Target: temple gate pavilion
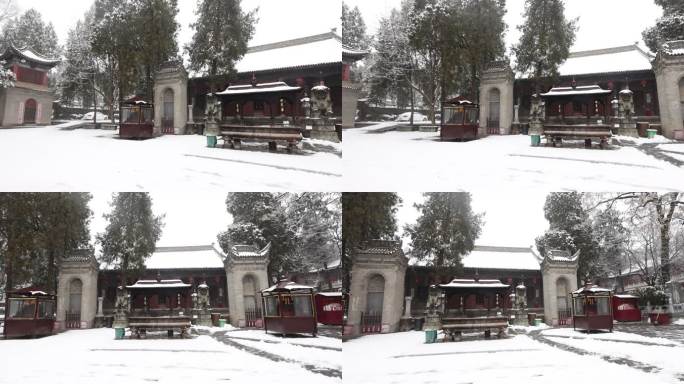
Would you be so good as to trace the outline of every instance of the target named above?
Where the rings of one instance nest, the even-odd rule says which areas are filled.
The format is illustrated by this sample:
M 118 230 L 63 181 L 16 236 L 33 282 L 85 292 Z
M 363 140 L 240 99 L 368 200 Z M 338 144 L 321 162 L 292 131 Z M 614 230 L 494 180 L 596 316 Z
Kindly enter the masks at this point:
M 11 43 L 0 56 L 0 60 L 4 60 L 7 67 L 16 75 L 16 81 L 14 87 L 0 89 L 0 127 L 8 127 L 20 125 L 50 125 L 52 120 L 52 105 L 54 98 L 48 88 L 48 78 L 50 70 L 59 63 L 60 59 L 44 57 L 27 47 L 20 48 Z

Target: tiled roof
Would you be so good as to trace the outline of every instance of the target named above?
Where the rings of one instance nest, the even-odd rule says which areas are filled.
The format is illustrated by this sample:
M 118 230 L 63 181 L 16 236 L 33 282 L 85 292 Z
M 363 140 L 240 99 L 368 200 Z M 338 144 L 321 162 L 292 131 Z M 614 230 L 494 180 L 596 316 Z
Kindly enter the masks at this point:
M 14 44 L 10 43 L 3 54 L 0 57 L 0 58 L 5 59 L 11 56 L 16 55 L 21 57 L 27 60 L 35 62 L 41 64 L 51 66 L 57 65 L 61 60 L 58 58 L 49 58 L 39 54 L 35 52 L 29 48 L 20 48 L 15 46 Z

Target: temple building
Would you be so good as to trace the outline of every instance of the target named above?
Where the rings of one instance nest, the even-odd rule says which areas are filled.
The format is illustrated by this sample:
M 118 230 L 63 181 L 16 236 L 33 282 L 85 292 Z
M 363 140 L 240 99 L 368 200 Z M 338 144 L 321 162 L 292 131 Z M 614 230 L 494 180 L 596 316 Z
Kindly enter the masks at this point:
M 282 83 L 286 86 L 300 88 L 298 96 L 311 95 L 311 89 L 322 83 L 329 87 L 333 106 L 333 114 L 339 118 L 342 114 L 342 45 L 341 38 L 334 29 L 325 33 L 249 47 L 247 52 L 236 64 L 236 74 L 230 77 L 220 86 L 218 91 L 226 90 L 230 86 L 261 84 Z M 209 78 L 191 75 L 187 85 L 188 93 L 188 103 L 193 106 L 193 116 L 199 120 L 205 114 L 206 96 L 211 90 Z
M 48 81 L 49 71 L 59 63 L 60 59 L 48 58 L 38 54 L 29 48 L 19 48 L 10 43 L 0 56 L 0 60 L 4 60 L 7 67 L 16 75 L 16 81 L 14 87 L 0 89 L 0 127 L 8 127 L 22 125 L 50 125 L 52 120 L 52 105 L 54 98 L 48 88 Z
M 541 316 L 548 325 L 564 324 L 570 316 L 570 293 L 577 288 L 577 271 L 578 253 L 573 255 L 566 251 L 553 250 L 542 256 L 534 248 L 490 246 L 477 246 L 469 253 L 461 258 L 463 269 L 428 266 L 420 261 L 408 258 L 404 253 L 399 241 L 372 240 L 365 243 L 356 250 L 351 269 L 350 297 L 346 335 L 353 336 L 366 333 L 394 332 L 413 328 L 416 321 L 424 318 L 429 300 L 430 287 L 436 284 L 447 284 L 455 279 L 474 281 L 497 281 L 509 287 L 508 296 L 500 298 L 496 305 L 507 315 L 512 313 L 513 303 L 509 296 L 522 289 L 525 293 L 526 311 Z M 463 304 L 465 308 L 475 310 L 491 306 L 482 295 L 477 294 L 466 297 Z
M 572 52 L 569 57 L 559 68 L 559 76 L 556 80 L 544 79 L 540 81 L 542 99 L 546 99 L 543 114 L 546 121 L 580 124 L 590 120 L 608 124 L 611 118 L 619 115 L 617 99 L 620 92 L 629 89 L 633 95 L 632 118 L 639 127 L 656 129 L 668 138 L 684 139 L 684 40 L 665 43 L 656 56 L 636 44 L 609 48 Z M 496 134 L 515 134 L 524 129 L 529 121 L 532 96 L 535 92 L 535 85 L 528 75 L 514 73 L 507 61 L 492 62 L 483 72 L 480 89 L 480 136 Z M 578 97 L 553 98 L 561 91 Z

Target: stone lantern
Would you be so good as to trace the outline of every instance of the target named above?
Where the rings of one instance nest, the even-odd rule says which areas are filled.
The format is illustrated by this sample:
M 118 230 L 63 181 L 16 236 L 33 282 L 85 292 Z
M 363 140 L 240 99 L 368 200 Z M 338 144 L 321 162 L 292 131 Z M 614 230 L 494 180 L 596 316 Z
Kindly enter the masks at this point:
M 634 111 L 633 93 L 628 86 L 623 90 L 619 94 L 620 112 L 621 110 L 620 121 L 619 134 L 627 136 L 638 137 L 636 126 L 633 117 Z

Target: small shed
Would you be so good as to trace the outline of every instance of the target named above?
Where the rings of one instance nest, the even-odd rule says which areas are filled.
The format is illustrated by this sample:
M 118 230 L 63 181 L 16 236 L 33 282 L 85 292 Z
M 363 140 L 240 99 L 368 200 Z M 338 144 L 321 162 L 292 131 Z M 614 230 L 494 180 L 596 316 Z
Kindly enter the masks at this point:
M 4 330 L 6 338 L 15 337 L 30 337 L 52 335 L 55 321 L 56 296 L 51 294 L 46 293 L 40 290 L 25 289 L 20 291 L 9 292 L 7 295 L 7 312 L 5 318 Z
M 479 109 L 478 105 L 461 97 L 457 97 L 443 102 L 442 105 L 440 131 L 440 137 L 442 141 L 455 140 L 473 140 L 477 138 Z
M 637 296 L 626 294 L 614 294 L 612 303 L 614 318 L 616 321 L 623 322 L 636 322 L 641 321 L 641 312 L 638 305 L 639 298 Z
M 316 337 L 317 332 L 316 309 L 314 303 L 314 288 L 310 286 L 301 285 L 291 281 L 281 279 L 278 283 L 261 291 L 264 326 L 265 332 L 270 332 L 282 334 L 309 333 Z
M 320 292 L 315 295 L 316 313 L 318 323 L 329 325 L 342 325 L 343 321 L 343 296 L 342 292 Z
M 612 301 L 613 295 L 612 290 L 599 287 L 595 285 L 588 284 L 572 293 L 573 326 L 575 330 L 591 331 L 598 330 L 606 330 L 612 333 L 613 327 L 613 312 Z
M 137 97 L 133 97 L 123 102 L 120 107 L 120 114 L 119 137 L 129 139 L 150 138 L 154 136 L 154 105 Z

